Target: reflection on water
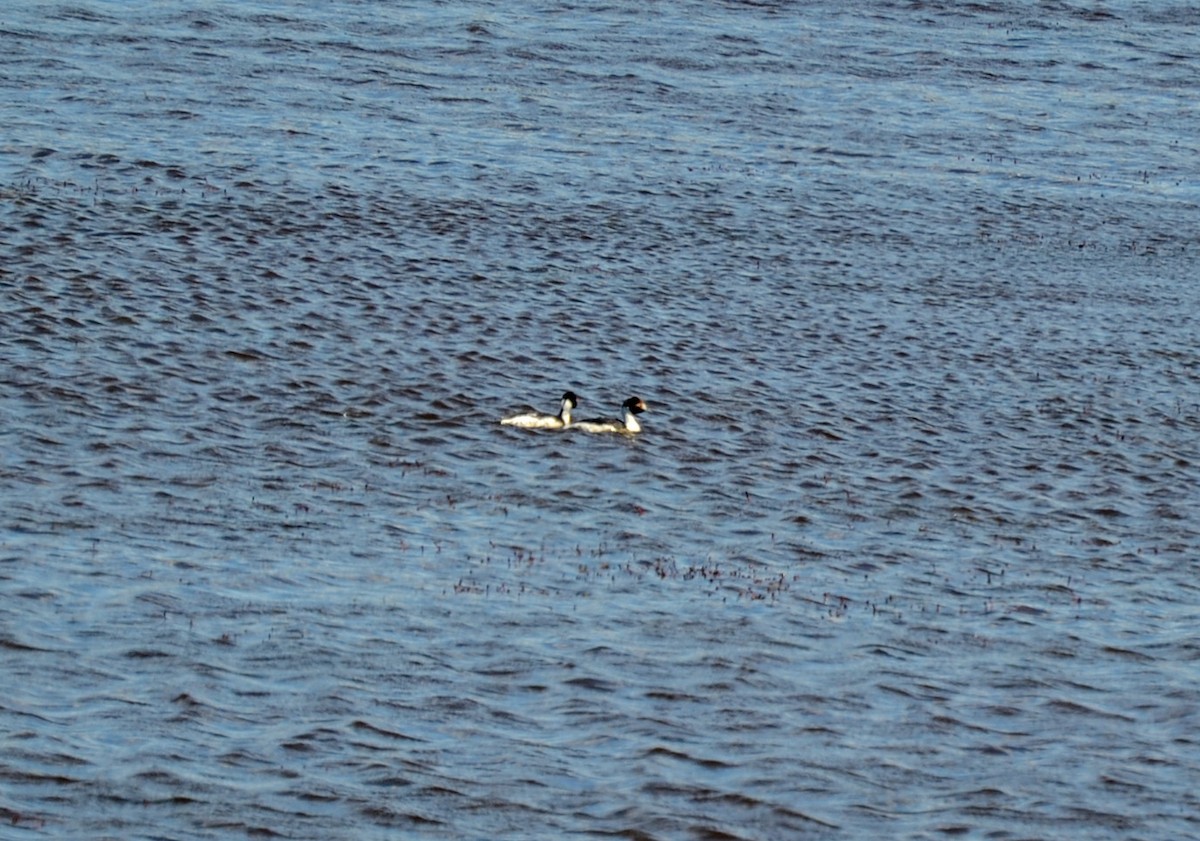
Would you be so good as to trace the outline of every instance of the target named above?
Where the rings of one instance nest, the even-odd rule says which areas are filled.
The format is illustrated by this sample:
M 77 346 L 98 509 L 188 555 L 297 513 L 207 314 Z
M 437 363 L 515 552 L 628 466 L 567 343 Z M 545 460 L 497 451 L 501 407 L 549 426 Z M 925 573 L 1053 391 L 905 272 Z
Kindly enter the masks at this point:
M 686 15 L 627 5 L 547 10 L 536 18 L 488 7 L 152 10 L 134 27 L 126 9 L 16 4 L 3 34 L 11 140 L 0 152 L 2 274 L 0 655 L 10 688 L 0 698 L 7 739 L 0 817 L 21 830 L 93 837 L 482 837 L 781 838 L 892 833 L 1183 837 L 1196 832 L 1195 556 L 1200 414 L 1193 260 L 1196 213 L 1192 43 L 1197 19 L 1118 4 L 1105 13 L 1060 9 L 1033 23 L 1022 9 L 710 5 Z M 509 429 L 496 420 L 528 405 L 551 411 L 566 388 L 580 394 L 579 417 L 611 415 L 634 392 L 651 404 L 637 438 Z

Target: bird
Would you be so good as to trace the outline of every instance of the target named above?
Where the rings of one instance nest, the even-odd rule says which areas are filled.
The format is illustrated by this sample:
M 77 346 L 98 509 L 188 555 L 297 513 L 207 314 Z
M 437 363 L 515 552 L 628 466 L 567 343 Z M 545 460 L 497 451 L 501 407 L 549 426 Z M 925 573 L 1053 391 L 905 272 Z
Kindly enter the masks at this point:
M 560 412 L 556 415 L 536 412 L 515 415 L 501 419 L 500 424 L 529 429 L 562 429 L 571 425 L 571 412 L 580 402 L 578 397 L 572 391 L 566 391 L 561 398 Z
M 606 433 L 610 432 L 625 433 L 637 433 L 643 429 L 635 416 L 649 409 L 646 404 L 640 397 L 634 396 L 624 401 L 622 405 L 622 415 L 621 419 L 609 418 L 601 418 L 578 421 L 572 424 L 573 427 L 590 433 Z

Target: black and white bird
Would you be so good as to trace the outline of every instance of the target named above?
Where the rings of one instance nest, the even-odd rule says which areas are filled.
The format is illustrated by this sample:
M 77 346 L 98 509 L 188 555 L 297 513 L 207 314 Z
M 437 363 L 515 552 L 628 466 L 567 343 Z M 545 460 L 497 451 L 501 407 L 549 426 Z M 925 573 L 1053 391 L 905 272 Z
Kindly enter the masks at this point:
M 572 425 L 571 411 L 579 404 L 579 399 L 573 392 L 567 391 L 562 396 L 559 413 L 555 415 L 537 412 L 524 413 L 503 418 L 499 421 L 503 425 L 508 425 L 528 429 L 561 429 Z
M 641 398 L 634 396 L 624 401 L 622 405 L 622 415 L 620 419 L 612 418 L 601 418 L 576 421 L 571 427 L 591 433 L 639 433 L 642 428 L 636 416 L 649 408 Z

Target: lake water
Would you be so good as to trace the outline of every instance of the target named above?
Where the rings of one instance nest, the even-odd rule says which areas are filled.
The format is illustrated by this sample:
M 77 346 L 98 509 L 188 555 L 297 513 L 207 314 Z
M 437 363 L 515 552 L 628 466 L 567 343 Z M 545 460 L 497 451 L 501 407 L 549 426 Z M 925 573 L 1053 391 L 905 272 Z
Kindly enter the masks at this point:
M 1183 4 L 1140 3 L 451 2 L 12 3 L 0 15 L 0 700 L 0 837 L 386 839 L 1200 838 L 1200 309 L 1196 282 L 1200 237 L 1200 12 Z M 577 416 L 611 415 L 631 393 L 650 404 L 639 437 L 513 430 L 496 419 L 529 406 L 552 411 L 567 388 L 583 398 Z

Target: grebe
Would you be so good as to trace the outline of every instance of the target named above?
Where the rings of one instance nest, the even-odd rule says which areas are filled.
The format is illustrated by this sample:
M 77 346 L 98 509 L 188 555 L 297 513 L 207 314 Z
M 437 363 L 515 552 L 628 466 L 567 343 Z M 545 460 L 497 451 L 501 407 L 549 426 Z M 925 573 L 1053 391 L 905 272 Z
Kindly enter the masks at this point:
M 641 431 L 641 426 L 635 415 L 647 410 L 647 406 L 641 398 L 635 396 L 627 399 L 622 405 L 622 419 L 612 419 L 600 418 L 574 422 L 572 426 L 590 433 L 605 433 L 609 432 L 630 433 L 636 433 Z
M 560 412 L 556 415 L 534 412 L 507 417 L 500 420 L 500 424 L 529 429 L 561 429 L 571 425 L 571 412 L 579 403 L 578 397 L 572 392 L 568 391 L 562 395 Z

